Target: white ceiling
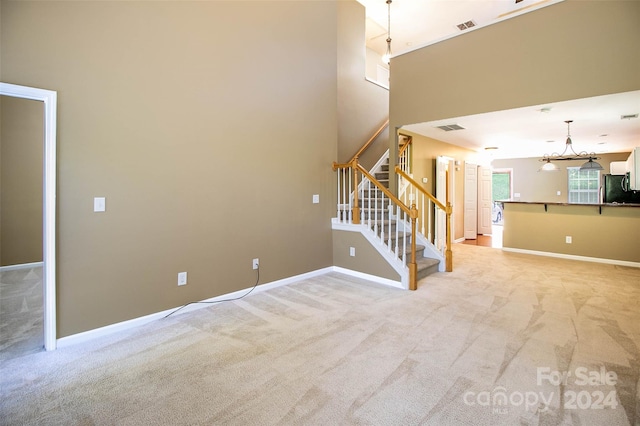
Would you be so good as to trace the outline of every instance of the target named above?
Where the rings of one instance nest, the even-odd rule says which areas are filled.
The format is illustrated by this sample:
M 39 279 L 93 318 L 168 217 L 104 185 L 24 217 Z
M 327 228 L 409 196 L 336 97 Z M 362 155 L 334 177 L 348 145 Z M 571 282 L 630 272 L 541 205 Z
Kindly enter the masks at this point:
M 407 130 L 432 138 L 480 152 L 487 152 L 492 158 L 507 158 L 540 157 L 544 154 L 560 153 L 564 150 L 567 133 L 566 120 L 573 120 L 570 126 L 573 149 L 577 152 L 585 151 L 599 153 L 628 152 L 635 146 L 640 146 L 640 118 L 622 119 L 622 116 L 640 113 L 640 91 L 630 92 L 508 110 L 403 126 Z M 457 124 L 466 129 L 446 132 L 435 126 Z M 495 146 L 498 150 L 485 150 Z
M 402 128 L 419 134 L 487 154 L 494 158 L 541 157 L 544 153 L 563 152 L 567 133 L 566 120 L 573 120 L 570 129 L 574 150 L 599 153 L 612 152 L 627 152 L 640 144 L 640 119 L 621 119 L 622 115 L 640 114 L 640 91 L 632 92 L 516 109 L 409 125 Z M 453 37 L 493 23 L 557 3 L 559 0 L 523 0 L 516 4 L 514 0 L 391 0 L 391 34 L 393 55 L 399 55 L 447 38 Z M 367 23 L 367 46 L 381 55 L 386 51 L 387 23 L 388 16 L 386 0 L 357 0 L 366 7 Z M 454 123 L 463 126 L 464 130 L 445 132 L 435 126 Z M 460 31 L 456 25 L 471 20 L 477 25 L 473 29 Z M 497 150 L 484 150 L 488 147 L 497 147 Z

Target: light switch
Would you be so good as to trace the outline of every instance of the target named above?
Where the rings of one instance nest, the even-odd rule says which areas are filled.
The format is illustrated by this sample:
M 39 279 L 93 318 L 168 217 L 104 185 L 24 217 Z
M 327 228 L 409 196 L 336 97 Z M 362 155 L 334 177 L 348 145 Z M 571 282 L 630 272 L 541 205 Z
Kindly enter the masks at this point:
M 314 194 L 312 198 L 314 204 L 320 203 L 319 202 L 319 194 Z
M 94 197 L 94 212 L 105 212 L 106 208 L 106 202 L 105 197 Z
M 557 191 L 557 196 L 560 196 L 561 195 L 561 191 Z

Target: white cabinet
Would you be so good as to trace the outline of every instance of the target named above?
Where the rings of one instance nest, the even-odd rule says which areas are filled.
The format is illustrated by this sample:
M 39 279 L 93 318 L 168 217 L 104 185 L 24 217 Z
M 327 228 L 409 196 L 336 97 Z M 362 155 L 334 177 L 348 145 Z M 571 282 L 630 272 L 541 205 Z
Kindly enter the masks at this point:
M 627 172 L 629 172 L 629 188 L 632 190 L 640 190 L 640 147 L 635 147 L 632 151 L 626 163 Z

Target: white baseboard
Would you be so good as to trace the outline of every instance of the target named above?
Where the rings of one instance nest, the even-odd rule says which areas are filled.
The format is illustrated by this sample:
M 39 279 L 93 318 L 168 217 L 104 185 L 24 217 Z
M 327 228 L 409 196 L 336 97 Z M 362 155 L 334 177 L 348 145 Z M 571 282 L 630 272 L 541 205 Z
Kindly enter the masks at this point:
M 405 289 L 400 281 L 396 281 L 389 279 L 376 276 L 344 268 L 335 266 L 331 268 L 333 271 L 347 275 L 353 276 L 359 278 L 385 285 L 401 289 Z
M 452 242 L 454 243 L 461 243 L 465 241 L 466 240 L 463 236 L 462 238 L 457 239 Z
M 181 314 L 204 308 L 211 305 L 207 303 L 192 303 L 183 308 L 177 307 L 160 312 L 94 329 L 57 339 L 57 348 L 66 347 L 117 332 L 140 326 L 165 317 L 175 311 L 175 315 Z M 301 280 L 318 276 L 334 271 L 334 267 L 329 267 L 260 285 L 257 285 L 251 294 L 259 293 L 259 292 L 296 282 Z M 202 302 L 218 302 L 226 300 L 239 298 L 250 291 L 252 287 L 201 301 Z
M 22 264 L 11 265 L 5 266 L 0 267 L 0 272 L 3 272 L 12 270 L 29 269 L 37 267 L 42 267 L 45 263 L 41 261 L 42 262 L 37 262 Z
M 616 265 L 640 268 L 640 263 L 628 261 L 611 259 L 589 257 L 550 252 L 546 252 L 522 249 L 515 248 L 503 247 L 503 251 L 542 256 L 581 261 Z

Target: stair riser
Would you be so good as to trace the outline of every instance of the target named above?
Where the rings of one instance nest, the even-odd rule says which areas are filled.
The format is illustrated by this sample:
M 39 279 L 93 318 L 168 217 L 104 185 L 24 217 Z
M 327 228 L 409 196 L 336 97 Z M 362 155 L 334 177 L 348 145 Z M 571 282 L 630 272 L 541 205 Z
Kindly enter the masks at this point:
M 418 270 L 417 275 L 417 279 L 420 280 L 434 273 L 439 272 L 439 265 L 436 264 L 427 268 L 421 269 Z

